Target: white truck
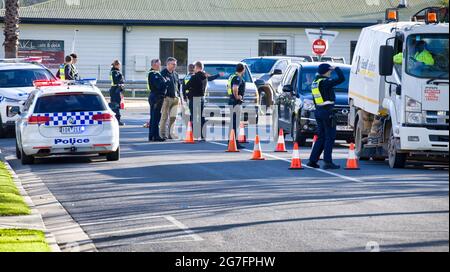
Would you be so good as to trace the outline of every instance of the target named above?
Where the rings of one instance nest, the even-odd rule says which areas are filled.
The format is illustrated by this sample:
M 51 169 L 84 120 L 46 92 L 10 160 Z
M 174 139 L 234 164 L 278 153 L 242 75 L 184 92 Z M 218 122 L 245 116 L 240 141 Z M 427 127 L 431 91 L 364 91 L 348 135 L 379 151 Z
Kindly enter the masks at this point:
M 448 163 L 449 149 L 449 23 L 439 23 L 437 11 L 430 7 L 413 16 L 411 22 L 395 22 L 396 10 L 387 10 L 390 22 L 373 26 L 363 29 L 355 51 L 350 79 L 349 96 L 350 111 L 349 124 L 354 128 L 356 152 L 360 160 L 370 160 L 383 161 L 388 157 L 390 168 L 404 168 L 408 159 L 420 161 L 442 161 Z

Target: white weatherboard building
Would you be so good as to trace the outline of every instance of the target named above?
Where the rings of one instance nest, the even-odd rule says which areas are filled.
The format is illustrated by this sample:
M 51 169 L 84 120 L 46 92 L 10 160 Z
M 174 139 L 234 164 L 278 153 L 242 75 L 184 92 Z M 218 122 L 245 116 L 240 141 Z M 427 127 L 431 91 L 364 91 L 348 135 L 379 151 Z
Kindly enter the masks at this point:
M 184 75 L 187 64 L 199 60 L 231 60 L 238 61 L 245 58 L 266 55 L 312 55 L 311 43 L 306 36 L 305 28 L 339 31 L 339 35 L 331 45 L 327 55 L 344 57 L 349 62 L 362 28 L 376 23 L 384 18 L 386 8 L 393 7 L 389 4 L 396 1 L 358 0 L 344 0 L 324 1 L 318 6 L 316 1 L 302 0 L 278 0 L 274 1 L 262 0 L 167 0 L 163 1 L 145 0 L 50 0 L 43 3 L 29 6 L 22 6 L 20 11 L 21 23 L 20 28 L 21 54 L 42 55 L 56 63 L 62 61 L 62 56 L 72 53 L 73 47 L 79 56 L 78 68 L 82 77 L 93 77 L 103 80 L 108 80 L 110 65 L 115 58 L 124 62 L 126 80 L 140 81 L 145 80 L 151 59 L 173 56 L 179 60 L 179 72 Z M 439 0 L 409 0 L 407 8 L 400 10 L 405 20 L 414 13 L 428 6 L 438 4 Z M 0 22 L 3 22 L 4 9 L 0 9 Z M 26 47 L 30 44 L 44 44 L 48 46 Z M 0 49 L 0 59 L 5 53 Z M 0 39 L 3 44 L 3 34 Z

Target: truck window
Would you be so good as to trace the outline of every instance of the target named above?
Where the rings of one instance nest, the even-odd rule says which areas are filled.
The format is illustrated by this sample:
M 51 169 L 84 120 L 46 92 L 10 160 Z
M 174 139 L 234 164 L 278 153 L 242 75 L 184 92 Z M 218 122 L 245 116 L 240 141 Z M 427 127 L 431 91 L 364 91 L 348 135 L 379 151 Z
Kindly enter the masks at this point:
M 409 75 L 420 78 L 435 79 L 449 79 L 449 34 L 422 34 L 420 35 L 411 35 L 407 41 L 407 62 L 406 71 Z

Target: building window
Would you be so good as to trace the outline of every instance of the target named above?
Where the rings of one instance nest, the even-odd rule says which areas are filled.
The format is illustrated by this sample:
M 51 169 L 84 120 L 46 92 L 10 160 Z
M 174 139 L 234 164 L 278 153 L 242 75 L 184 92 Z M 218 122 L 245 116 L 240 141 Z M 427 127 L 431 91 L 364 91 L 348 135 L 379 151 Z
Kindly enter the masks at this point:
M 351 42 L 350 47 L 350 62 L 352 63 L 353 61 L 354 53 L 356 49 L 357 43 L 357 41 L 351 41 L 350 44 Z
M 167 58 L 172 57 L 176 58 L 178 62 L 177 72 L 181 74 L 187 74 L 188 52 L 188 40 L 182 39 L 160 39 L 160 58 L 164 67 L 166 62 Z
M 259 56 L 286 56 L 287 54 L 287 41 L 285 40 L 260 40 L 259 43 Z

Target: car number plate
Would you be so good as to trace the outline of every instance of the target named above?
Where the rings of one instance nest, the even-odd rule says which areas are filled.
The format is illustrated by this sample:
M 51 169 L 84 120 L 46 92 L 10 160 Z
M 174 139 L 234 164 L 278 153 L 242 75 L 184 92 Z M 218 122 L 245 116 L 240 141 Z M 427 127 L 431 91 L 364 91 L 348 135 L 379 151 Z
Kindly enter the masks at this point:
M 61 127 L 60 132 L 61 130 L 61 134 L 81 134 L 85 131 L 85 127 L 79 126 L 70 126 L 68 127 Z
M 353 129 L 351 127 L 347 126 L 337 126 L 337 131 L 352 131 Z

